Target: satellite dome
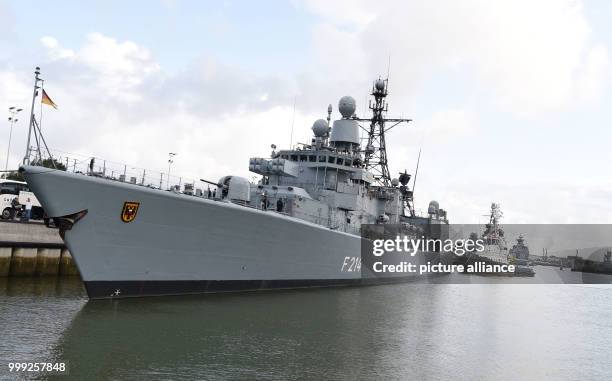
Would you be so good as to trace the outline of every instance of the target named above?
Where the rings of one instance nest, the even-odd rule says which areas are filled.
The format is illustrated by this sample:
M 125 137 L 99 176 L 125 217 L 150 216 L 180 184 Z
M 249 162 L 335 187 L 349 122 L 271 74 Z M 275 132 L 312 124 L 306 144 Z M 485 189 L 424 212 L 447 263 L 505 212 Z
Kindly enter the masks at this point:
M 385 87 L 385 85 L 384 80 L 383 80 L 379 78 L 379 79 L 375 81 L 375 89 L 379 91 L 383 91 Z
M 399 180 L 397 178 L 393 178 L 391 181 L 391 185 L 394 187 L 397 187 L 399 184 Z
M 315 136 L 317 137 L 321 137 L 325 136 L 328 132 L 329 129 L 327 121 L 323 119 L 319 119 L 314 122 L 312 126 L 312 130 Z
M 437 214 L 439 209 L 439 204 L 438 202 L 434 200 L 429 203 L 428 209 L 428 213 L 431 214 Z
M 341 114 L 343 118 L 348 118 L 352 116 L 355 112 L 356 110 L 356 102 L 354 98 L 350 96 L 345 96 L 340 99 L 338 107 Z

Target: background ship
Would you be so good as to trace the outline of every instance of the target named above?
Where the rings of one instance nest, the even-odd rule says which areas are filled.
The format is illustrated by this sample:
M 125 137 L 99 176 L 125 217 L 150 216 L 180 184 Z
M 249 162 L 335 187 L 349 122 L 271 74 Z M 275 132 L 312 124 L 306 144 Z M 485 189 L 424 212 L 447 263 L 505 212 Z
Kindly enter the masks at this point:
M 507 244 L 505 238 L 505 233 L 501 225 L 501 219 L 503 215 L 499 204 L 492 202 L 489 214 L 489 221 L 485 224 L 485 228 L 481 238 L 484 242 L 484 250 L 479 253 L 480 259 L 495 264 L 509 264 L 508 255 L 509 254 Z
M 517 239 L 517 244 L 513 246 L 511 250 L 508 250 L 504 229 L 501 224 L 503 213 L 498 203 L 492 203 L 488 216 L 490 220 L 484 225 L 484 230 L 480 237 L 475 233 L 472 234 L 471 239 L 481 239 L 484 244 L 484 250 L 477 252 L 476 251 L 466 254 L 460 261 L 466 265 L 475 265 L 479 263 L 486 265 L 514 265 L 514 272 L 476 272 L 476 274 L 487 275 L 530 276 L 534 276 L 535 272 L 528 264 L 529 250 L 524 241 L 524 237 L 521 234 Z
M 521 265 L 529 265 L 529 249 L 526 244 L 524 236 L 521 234 L 517 239 L 517 243 L 510 249 L 509 254 L 510 258 L 513 259 L 514 263 Z
M 599 262 L 590 258 L 585 260 L 577 255 L 572 259 L 571 271 L 578 271 L 588 273 L 593 273 L 608 274 L 612 275 L 612 248 L 605 248 L 605 254 L 603 254 L 603 261 Z M 590 257 L 594 257 L 593 253 Z
M 355 285 L 408 280 L 412 275 L 400 273 L 380 275 L 361 265 L 361 230 L 365 224 L 396 226 L 424 235 L 448 223 L 445 211 L 435 202 L 431 202 L 427 217 L 417 216 L 413 206 L 413 192 L 408 186 L 412 176 L 405 171 L 392 179 L 388 168 L 385 134 L 391 127 L 410 120 L 385 118 L 388 80 L 377 79 L 372 86 L 371 118 L 357 118 L 355 100 L 348 96 L 341 98 L 338 107 L 342 118 L 331 123 L 332 107 L 328 106 L 327 119 L 319 119 L 312 125 L 313 137 L 310 143 L 277 151 L 273 144 L 270 158 L 253 157 L 249 161 L 249 171 L 262 176 L 256 184 L 238 176 L 224 176 L 219 181 L 201 180 L 214 186 L 213 192 L 203 192 L 193 185 L 173 187 L 168 191 L 145 186 L 144 175 L 140 185 L 134 176 L 129 183 L 124 175 L 118 179 L 104 171 L 94 171 L 92 161 L 87 173 L 71 173 L 54 168 L 32 167 L 30 157 L 35 154 L 34 162 L 41 162 L 43 149 L 28 150 L 21 170 L 50 217 L 54 220 L 72 253 L 82 276 L 88 295 L 93 298 L 157 295 L 322 286 Z M 417 262 L 438 260 L 439 253 L 425 253 L 410 260 Z M 37 141 L 45 142 L 35 121 L 29 126 Z M 360 128 L 366 131 L 363 145 L 360 136 Z

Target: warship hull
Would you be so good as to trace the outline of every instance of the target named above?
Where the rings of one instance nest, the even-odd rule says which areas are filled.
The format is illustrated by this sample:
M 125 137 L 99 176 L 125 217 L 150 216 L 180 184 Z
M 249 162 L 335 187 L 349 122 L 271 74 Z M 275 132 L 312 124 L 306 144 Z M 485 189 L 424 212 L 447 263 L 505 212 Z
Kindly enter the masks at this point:
M 78 267 L 89 297 L 93 299 L 293 288 L 362 285 L 408 281 L 417 276 L 403 273 L 372 274 L 354 264 L 360 262 L 361 237 L 296 219 L 280 213 L 265 211 L 239 205 L 90 176 L 39 167 L 25 166 L 21 170 L 49 216 L 60 222 L 63 237 Z M 436 252 L 413 258 L 414 263 L 436 260 Z M 124 218 L 126 202 L 137 206 L 136 212 Z

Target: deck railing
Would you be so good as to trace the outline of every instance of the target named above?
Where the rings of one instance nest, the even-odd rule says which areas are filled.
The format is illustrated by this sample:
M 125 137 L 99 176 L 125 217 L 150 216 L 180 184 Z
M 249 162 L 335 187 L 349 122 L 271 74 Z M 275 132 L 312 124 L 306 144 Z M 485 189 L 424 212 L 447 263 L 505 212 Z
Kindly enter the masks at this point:
M 207 196 L 208 190 L 215 188 L 197 179 L 183 176 L 173 175 L 169 176 L 167 172 L 143 168 L 138 166 L 121 163 L 94 156 L 88 156 L 57 150 L 51 150 L 51 154 L 55 163 L 59 168 L 68 172 L 99 177 L 115 181 L 119 181 L 133 184 L 155 189 L 170 190 L 190 194 L 195 194 Z M 36 156 L 30 159 L 30 165 L 43 165 L 46 167 L 52 167 L 53 165 L 48 155 L 39 155 L 35 152 Z

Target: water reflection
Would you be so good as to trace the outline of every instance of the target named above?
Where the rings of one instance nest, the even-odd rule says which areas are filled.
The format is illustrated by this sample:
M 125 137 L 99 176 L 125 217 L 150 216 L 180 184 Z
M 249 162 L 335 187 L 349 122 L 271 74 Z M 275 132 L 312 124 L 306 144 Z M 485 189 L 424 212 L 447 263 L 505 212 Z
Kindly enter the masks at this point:
M 443 284 L 410 284 L 357 288 L 329 289 L 86 302 L 82 288 L 55 284 L 0 285 L 0 323 L 9 326 L 0 344 L 0 355 L 19 353 L 20 358 L 68 360 L 72 379 L 380 379 L 455 379 L 459 376 L 465 379 L 610 379 L 607 355 L 612 348 L 612 289 L 606 286 L 567 285 Z
M 230 376 L 242 378 L 272 378 L 281 379 L 325 376 L 334 379 L 374 376 L 371 365 L 375 361 L 381 361 L 380 354 L 390 348 L 401 346 L 405 321 L 397 316 L 408 317 L 417 309 L 419 298 L 409 302 L 399 293 L 400 303 L 389 303 L 381 289 L 363 289 L 317 290 L 290 292 L 171 298 L 90 302 L 78 313 L 58 348 L 58 357 L 70 358 L 74 374 L 92 374 L 100 378 L 124 378 L 133 374 L 166 376 L 226 378 Z
M 44 276 L 40 277 L 0 277 L 0 298 L 16 298 L 23 297 L 27 298 L 40 297 L 84 298 L 85 295 L 83 286 L 79 276 L 67 276 L 63 277 L 51 276 Z
M 610 291 L 605 289 L 588 290 L 577 286 L 540 285 L 403 285 L 378 287 L 196 297 L 89 302 L 76 316 L 57 348 L 57 357 L 70 359 L 74 374 L 114 379 L 158 377 L 162 378 L 317 379 L 448 379 L 456 378 L 457 371 L 471 379 L 545 379 L 551 374 L 569 379 L 588 375 L 596 378 L 610 372 L 605 366 L 593 365 L 598 356 L 604 363 L 605 349 L 611 349 L 612 321 L 608 307 L 612 301 Z M 605 300 L 603 306 L 585 295 L 598 292 Z M 601 321 L 582 315 L 600 315 Z M 608 340 L 602 340 L 602 333 L 608 334 Z

